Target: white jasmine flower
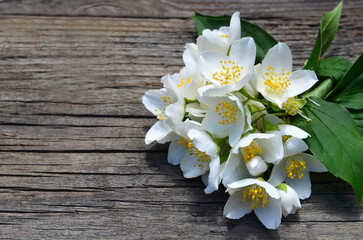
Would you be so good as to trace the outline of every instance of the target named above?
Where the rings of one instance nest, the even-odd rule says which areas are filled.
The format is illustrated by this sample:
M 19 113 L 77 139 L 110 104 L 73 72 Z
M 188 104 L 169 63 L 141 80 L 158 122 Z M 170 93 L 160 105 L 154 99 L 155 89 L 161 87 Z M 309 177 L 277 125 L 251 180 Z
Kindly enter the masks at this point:
M 273 133 L 269 134 L 263 133 L 254 133 L 243 137 L 232 149 L 229 157 L 227 160 L 226 165 L 221 175 L 225 186 L 234 181 L 253 176 L 258 176 L 267 170 L 267 163 L 277 163 L 283 158 L 283 149 L 280 135 Z
M 312 87 L 318 80 L 315 72 L 308 70 L 298 70 L 292 73 L 292 56 L 289 47 L 284 43 L 279 43 L 269 50 L 261 64 L 256 66 L 256 88 L 265 98 L 282 108 L 282 104 L 292 97 L 296 96 Z
M 281 119 L 271 114 L 265 115 L 265 119 L 271 123 L 276 125 L 279 129 L 281 135 L 284 148 L 284 157 L 286 157 L 294 155 L 305 151 L 309 149 L 307 145 L 302 139 L 304 139 L 310 136 L 308 133 L 301 129 L 293 125 L 285 124 L 284 123 Z
M 223 97 L 205 97 L 200 98 L 200 102 L 204 103 L 208 103 L 210 107 L 206 113 L 205 117 L 202 122 L 202 127 L 209 132 L 218 136 L 219 137 L 224 137 L 229 136 L 229 142 L 231 146 L 234 146 L 243 133 L 245 125 L 245 112 L 240 98 L 243 95 L 239 94 L 230 94 Z
M 208 29 L 203 30 L 202 35 L 197 38 L 197 42 L 198 50 L 200 53 L 211 50 L 221 52 L 219 53 L 227 54 L 228 49 L 233 42 L 241 37 L 241 32 L 240 13 L 236 11 L 232 16 L 230 22 L 230 27 L 221 27 L 217 30 L 212 31 Z
M 295 214 L 297 210 L 301 208 L 299 197 L 295 190 L 293 189 L 289 186 L 287 184 L 281 183 L 277 188 L 281 198 L 281 203 L 282 213 L 286 218 L 288 214 Z
M 198 60 L 198 66 L 203 76 L 213 85 L 208 85 L 198 90 L 200 95 L 215 96 L 222 96 L 228 93 L 239 90 L 246 85 L 252 76 L 256 53 L 256 46 L 253 38 L 248 37 L 233 41 L 229 56 L 215 51 L 208 51 L 201 54 Z
M 209 194 L 218 189 L 218 186 L 220 182 L 219 172 L 220 170 L 220 159 L 218 153 L 218 148 L 211 137 L 207 133 L 202 130 L 195 129 L 191 129 L 188 133 L 188 139 L 182 139 L 186 142 L 180 142 L 180 144 L 185 144 L 187 151 L 182 160 L 180 164 L 181 169 L 185 178 L 192 178 L 197 177 L 203 175 L 209 171 L 208 180 L 208 185 L 205 190 L 205 193 Z
M 184 52 L 183 56 L 183 60 L 185 64 L 185 68 L 184 66 L 179 73 L 171 75 L 170 78 L 170 83 L 178 87 L 176 88 L 174 87 L 175 91 L 183 97 L 189 100 L 195 100 L 198 94 L 198 88 L 204 86 L 206 82 L 202 75 L 200 73 L 198 69 L 196 59 L 192 52 L 192 47 L 188 47 Z
M 268 182 L 275 186 L 279 185 L 280 183 L 284 181 L 296 191 L 301 199 L 307 199 L 311 194 L 311 184 L 309 174 L 309 172 L 326 172 L 327 170 L 325 166 L 317 159 L 313 156 L 305 153 L 300 153 L 295 155 L 287 157 L 282 160 L 278 164 L 273 167 L 270 178 Z
M 188 138 L 188 133 L 191 129 L 195 129 L 202 130 L 199 124 L 193 121 L 191 121 L 187 119 L 185 122 L 176 122 L 178 123 L 171 122 L 167 125 L 174 131 L 176 136 L 175 140 L 170 143 L 168 153 L 168 162 L 173 165 L 179 165 L 184 157 L 188 152 L 188 149 L 192 147 L 193 146 L 192 141 Z
M 282 211 L 281 209 L 280 196 L 276 188 L 266 182 L 256 179 L 245 179 L 229 184 L 227 191 L 231 194 L 225 206 L 223 214 L 228 218 L 233 219 L 238 219 L 251 212 L 254 211 L 256 215 L 266 228 L 272 229 L 276 229 L 281 222 Z
M 168 120 L 173 121 L 182 121 L 184 114 L 184 103 L 172 90 L 165 88 L 158 90 L 150 90 L 143 96 L 142 101 L 146 108 L 160 120 L 154 124 L 150 129 L 146 135 L 145 139 L 145 143 L 148 144 L 152 143 L 153 141 L 157 141 L 160 143 L 164 143 L 175 139 L 175 135 L 168 125 Z

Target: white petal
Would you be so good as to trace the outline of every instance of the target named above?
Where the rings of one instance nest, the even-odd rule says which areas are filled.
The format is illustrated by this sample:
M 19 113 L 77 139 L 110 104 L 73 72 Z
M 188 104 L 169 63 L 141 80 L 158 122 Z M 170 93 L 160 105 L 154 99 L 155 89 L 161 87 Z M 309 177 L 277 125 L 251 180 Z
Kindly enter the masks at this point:
M 308 169 L 303 172 L 303 176 L 300 180 L 297 176 L 293 179 L 292 179 L 288 177 L 286 178 L 285 182 L 291 187 L 298 193 L 300 199 L 304 199 L 308 198 L 311 194 L 311 183 Z
M 208 186 L 208 180 L 209 172 L 206 173 L 201 176 L 202 182 L 203 182 L 205 186 Z
M 244 162 L 243 163 L 243 158 L 241 154 L 240 153 L 236 154 L 231 153 L 228 158 L 225 166 L 221 174 L 221 178 L 223 179 L 223 184 L 226 188 L 228 184 L 246 178 L 252 177 L 248 172 Z
M 229 134 L 229 144 L 233 147 L 241 137 L 243 130 L 244 130 L 245 120 L 243 113 L 239 113 L 235 123 L 231 123 Z
M 206 30 L 203 30 L 203 35 L 198 37 L 197 39 L 198 51 L 201 53 L 212 50 L 217 51 L 224 54 L 228 54 L 227 53 L 229 46 L 217 33 L 213 32 L 208 29 L 204 29 Z
M 182 120 L 184 116 L 184 105 L 183 103 L 178 101 L 178 102 L 168 105 L 165 109 L 165 113 L 167 117 L 174 121 L 182 121 Z
M 167 90 L 165 89 L 161 89 L 157 90 L 151 90 L 147 91 L 143 97 L 142 96 L 142 101 L 146 108 L 155 115 L 156 113 L 156 111 L 155 110 L 160 108 L 163 109 L 164 109 L 164 103 L 162 97 L 166 96 L 167 94 Z
M 182 145 L 181 146 L 178 142 L 178 140 L 176 140 L 172 142 L 171 143 L 168 150 L 168 162 L 173 165 L 177 165 L 180 164 L 183 158 L 187 151 L 184 144 Z
M 222 120 L 221 117 L 215 112 L 216 111 L 211 109 L 207 111 L 206 116 L 203 120 L 202 123 L 202 128 L 203 128 L 207 131 L 213 134 L 215 134 L 222 138 L 228 136 L 229 130 L 229 125 L 227 124 L 223 125 L 218 122 Z
M 158 121 L 150 128 L 145 137 L 145 143 L 148 144 L 153 143 L 151 142 L 156 141 L 162 144 L 176 139 L 176 136 L 174 132 L 165 126 L 166 125 L 161 122 L 163 121 Z
M 295 137 L 288 138 L 284 145 L 285 153 L 284 152 L 284 157 L 292 156 L 305 151 L 308 150 L 308 146 L 307 145 L 304 141 L 300 139 Z
M 216 190 L 218 190 L 218 186 L 220 182 L 220 159 L 218 155 L 217 157 L 213 158 L 210 163 L 210 171 L 208 181 L 208 185 L 206 189 L 203 191 L 207 194 L 209 194 L 215 191 Z
M 180 165 L 182 171 L 185 178 L 194 178 L 202 175 L 206 173 L 209 169 L 209 163 L 203 162 L 205 163 L 200 164 L 195 157 L 195 154 L 191 155 L 187 153 L 188 154 L 185 154 L 183 159 Z
M 253 71 L 253 68 L 256 56 L 256 46 L 254 41 L 253 38 L 247 37 L 240 39 L 233 42 L 231 47 L 230 54 L 230 59 L 234 61 L 239 65 L 243 67 L 242 72 L 242 76 L 244 76 L 248 73 Z
M 276 131 L 272 138 L 268 139 L 260 139 L 256 141 L 261 145 L 262 151 L 261 157 L 268 163 L 272 163 L 277 164 L 283 157 L 283 155 L 284 151 L 281 137 Z M 269 133 L 273 133 L 275 132 L 271 132 Z
M 308 70 L 298 70 L 294 72 L 293 72 L 290 77 L 290 81 L 291 85 L 286 89 L 286 96 L 291 97 L 299 95 L 299 94 L 304 92 L 312 87 L 318 80 L 316 75 L 315 72 Z
M 247 161 L 246 166 L 249 172 L 252 176 L 257 176 L 263 173 L 267 170 L 267 164 L 263 161 L 261 157 L 257 156 L 253 158 L 248 162 Z
M 301 129 L 295 126 L 291 125 L 283 124 L 282 124 L 278 125 L 281 135 L 290 135 L 294 137 L 301 138 L 299 139 L 304 139 L 310 136 L 308 133 Z
M 287 192 L 280 190 L 279 191 L 281 198 L 281 202 L 282 212 L 285 217 L 289 214 L 294 214 L 298 208 L 301 208 L 301 206 L 298 194 L 297 195 L 296 191 L 287 185 L 286 184 L 287 190 Z
M 178 87 L 177 91 L 181 93 L 183 97 L 188 99 L 190 100 L 194 100 L 198 94 L 198 88 L 202 86 L 203 83 L 199 77 L 198 79 L 198 75 L 193 73 L 190 69 L 190 68 L 186 67 L 182 68 L 178 77 L 177 80 L 175 80 Z
M 247 204 L 242 201 L 243 194 L 242 190 L 231 195 L 228 200 L 224 208 L 223 215 L 231 219 L 238 219 L 251 212 L 253 210 L 249 210 L 249 208 Z
M 286 160 L 284 159 L 277 164 L 273 166 L 272 171 L 270 177 L 268 181 L 271 185 L 276 186 L 277 186 L 281 183 L 286 179 L 286 173 L 284 169 L 284 168 L 286 164 Z
M 217 154 L 217 147 L 216 145 L 209 135 L 205 132 L 201 130 L 193 129 L 191 129 L 188 133 L 188 137 L 193 140 L 194 145 L 201 151 L 206 153 L 208 155 L 212 156 L 216 156 Z
M 277 44 L 272 48 L 268 51 L 263 61 L 262 62 L 262 71 L 264 74 L 267 70 L 269 66 L 271 66 L 275 68 L 274 72 L 278 74 L 279 73 L 283 72 L 282 69 L 284 69 L 284 72 L 291 72 L 292 68 L 292 57 L 290 48 L 284 43 L 279 42 L 278 44 Z
M 283 120 L 276 116 L 272 114 L 266 114 L 265 116 L 265 120 L 266 120 L 271 123 L 276 125 L 277 124 L 283 124 L 284 122 Z M 287 134 L 280 134 L 283 135 L 289 135 Z
M 320 161 L 313 156 L 309 154 L 303 153 L 299 154 L 299 156 L 305 161 L 306 165 L 310 172 L 327 172 L 328 170 Z
M 197 65 L 197 60 L 193 54 L 191 50 L 191 48 L 188 48 L 184 51 L 183 56 L 183 61 L 186 66 L 188 69 L 192 74 L 196 74 L 198 72 Z
M 239 12 L 235 12 L 232 16 L 230 22 L 229 32 L 228 39 L 230 43 L 231 43 L 236 40 L 240 38 L 241 36 L 241 29 L 240 14 Z
M 268 201 L 267 205 L 263 208 L 262 207 L 254 210 L 256 215 L 266 228 L 271 229 L 275 229 L 280 225 L 281 221 L 282 214 L 280 200 L 278 199 L 274 199 L 270 197 L 268 197 Z

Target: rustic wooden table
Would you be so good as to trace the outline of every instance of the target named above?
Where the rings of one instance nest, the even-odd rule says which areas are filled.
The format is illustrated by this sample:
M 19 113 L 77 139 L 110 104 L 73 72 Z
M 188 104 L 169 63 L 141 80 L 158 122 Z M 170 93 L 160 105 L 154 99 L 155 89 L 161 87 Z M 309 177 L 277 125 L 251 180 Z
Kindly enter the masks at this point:
M 181 67 L 184 44 L 195 40 L 195 27 L 190 17 L 195 10 L 212 15 L 231 14 L 237 10 L 241 12 L 241 16 L 263 27 L 278 40 L 287 42 L 293 50 L 295 68 L 301 68 L 312 49 L 323 11 L 331 11 L 338 2 L 329 0 L 318 1 L 294 0 L 222 1 L 206 0 L 200 1 L 164 0 L 105 1 L 39 0 L 17 1 L 0 1 L 0 226 L 0 238 L 5 239 L 180 239 L 290 238 L 307 239 L 363 239 L 363 207 L 357 207 L 354 192 L 349 185 L 329 175 L 313 175 L 312 197 L 302 202 L 302 208 L 297 214 L 284 218 L 278 230 L 266 230 L 253 214 L 236 221 L 226 219 L 221 215 L 228 196 L 221 190 L 211 195 L 204 195 L 202 181 L 184 179 L 179 168 L 167 164 L 167 146 L 154 144 L 150 146 L 144 145 L 144 135 L 156 119 L 142 106 L 141 97 L 149 89 L 161 87 L 160 76 L 177 71 Z M 338 55 L 354 61 L 363 50 L 363 0 L 345 0 L 338 36 L 327 55 Z

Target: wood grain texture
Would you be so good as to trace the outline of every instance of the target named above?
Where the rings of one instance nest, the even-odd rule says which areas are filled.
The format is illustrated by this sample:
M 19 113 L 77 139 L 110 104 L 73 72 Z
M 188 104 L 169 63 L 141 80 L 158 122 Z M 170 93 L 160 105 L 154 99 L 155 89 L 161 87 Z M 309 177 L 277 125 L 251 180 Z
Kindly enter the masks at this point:
M 5 14 L 37 15 L 80 16 L 101 16 L 124 17 L 142 17 L 165 18 L 189 18 L 196 11 L 211 15 L 216 15 L 231 14 L 236 11 L 240 11 L 246 17 L 260 18 L 261 16 L 268 17 L 275 17 L 286 20 L 293 16 L 296 17 L 315 17 L 319 19 L 323 11 L 329 11 L 335 7 L 339 2 L 339 0 L 318 0 L 281 0 L 277 1 L 259 0 L 225 0 L 221 1 L 215 0 L 172 0 L 168 1 L 158 0 L 135 0 L 131 1 L 125 0 L 79 0 L 75 1 L 71 0 L 42 0 L 12 1 L 4 0 L 0 2 L 0 13 Z M 348 12 L 359 14 L 362 6 L 363 2 L 359 0 L 346 0 L 344 3 L 344 9 Z
M 302 202 L 302 208 L 297 214 L 284 218 L 279 230 L 266 230 L 253 214 L 236 221 L 226 219 L 221 215 L 228 196 L 222 190 L 206 196 L 200 179 L 184 179 L 178 167 L 167 164 L 167 145 L 144 145 L 144 135 L 156 119 L 141 105 L 141 97 L 149 89 L 161 88 L 160 76 L 178 71 L 183 63 L 181 57 L 185 42 L 194 42 L 195 28 L 189 17 L 195 10 L 216 15 L 240 10 L 245 17 L 264 28 L 278 40 L 287 42 L 293 51 L 295 69 L 301 68 L 313 46 L 322 12 L 332 9 L 338 1 L 258 1 L 254 2 L 242 1 L 142 1 L 41 1 L 0 1 L 0 93 L 0 238 L 5 239 L 237 239 L 242 238 L 363 239 L 363 207 L 357 207 L 354 192 L 349 185 L 327 174 L 313 176 L 312 197 Z M 363 50 L 363 1 L 345 1 L 339 32 L 327 56 L 338 55 L 354 61 Z

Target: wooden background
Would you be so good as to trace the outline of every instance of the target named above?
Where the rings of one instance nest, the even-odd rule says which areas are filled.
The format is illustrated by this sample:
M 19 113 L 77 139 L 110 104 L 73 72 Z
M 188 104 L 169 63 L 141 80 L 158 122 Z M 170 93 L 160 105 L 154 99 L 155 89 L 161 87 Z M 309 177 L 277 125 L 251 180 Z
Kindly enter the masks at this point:
M 185 43 L 195 41 L 195 25 L 189 17 L 195 10 L 212 15 L 231 14 L 238 9 L 242 17 L 264 28 L 278 40 L 287 42 L 293 52 L 295 68 L 301 68 L 312 49 L 323 12 L 332 10 L 339 1 L 275 0 L 240 1 L 190 0 L 135 0 L 131 1 L 41 0 L 8 1 L 0 0 L 0 238 L 5 239 L 189 239 L 282 238 L 315 239 L 363 239 L 363 207 L 357 207 L 354 192 L 349 185 L 327 174 L 313 176 L 312 197 L 302 202 L 302 209 L 296 214 L 283 219 L 278 230 L 266 230 L 253 213 L 240 220 L 228 220 L 221 215 L 228 196 L 222 190 L 206 196 L 200 179 L 183 179 L 180 168 L 166 164 L 167 146 L 155 144 L 148 146 L 144 144 L 144 136 L 156 119 L 142 106 L 141 97 L 149 89 L 161 87 L 160 76 L 178 71 L 182 64 L 181 56 Z M 363 50 L 363 0 L 345 0 L 339 31 L 327 56 L 338 55 L 354 61 Z

